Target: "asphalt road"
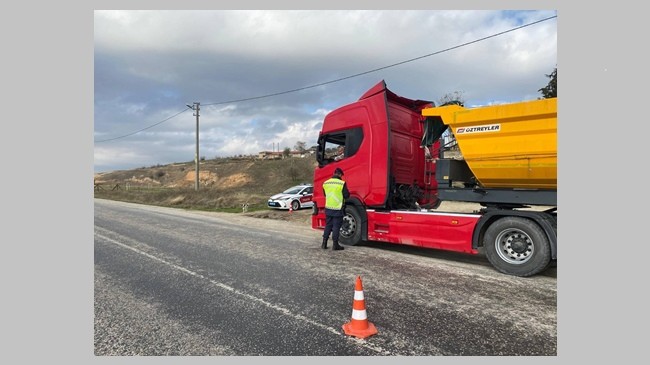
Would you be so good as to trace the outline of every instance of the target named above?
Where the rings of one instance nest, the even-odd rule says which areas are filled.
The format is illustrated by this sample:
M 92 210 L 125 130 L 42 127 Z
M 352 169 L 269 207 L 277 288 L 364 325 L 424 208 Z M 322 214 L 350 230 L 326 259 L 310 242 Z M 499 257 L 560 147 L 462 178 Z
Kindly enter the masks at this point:
M 239 214 L 193 212 L 95 199 L 94 218 L 94 355 L 103 355 L 340 356 L 426 356 L 444 355 L 481 356 L 502 355 L 557 356 L 557 281 L 554 269 L 528 279 L 500 274 L 482 257 L 374 243 L 351 247 L 339 252 L 320 249 L 320 233 L 301 223 L 245 217 Z M 340 327 L 351 319 L 355 280 L 358 275 L 362 279 L 368 320 L 376 326 L 378 334 L 362 340 L 345 335 Z

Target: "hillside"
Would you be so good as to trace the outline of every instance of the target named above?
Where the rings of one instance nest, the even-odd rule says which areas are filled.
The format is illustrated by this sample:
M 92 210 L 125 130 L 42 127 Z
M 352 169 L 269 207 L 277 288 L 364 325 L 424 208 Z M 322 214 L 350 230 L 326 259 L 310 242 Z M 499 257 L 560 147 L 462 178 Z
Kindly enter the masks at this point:
M 269 197 L 294 185 L 302 183 L 311 183 L 316 162 L 313 156 L 302 158 L 288 158 L 280 160 L 264 160 L 249 158 L 223 158 L 200 161 L 199 168 L 199 190 L 195 191 L 195 161 L 108 172 L 95 174 L 94 179 L 95 197 L 99 198 L 190 209 L 242 212 L 241 206 L 245 203 L 249 204 L 249 215 L 281 218 L 289 216 L 286 211 L 272 211 L 266 207 L 266 202 Z M 292 220 L 309 214 L 312 209 L 304 209 L 291 215 Z

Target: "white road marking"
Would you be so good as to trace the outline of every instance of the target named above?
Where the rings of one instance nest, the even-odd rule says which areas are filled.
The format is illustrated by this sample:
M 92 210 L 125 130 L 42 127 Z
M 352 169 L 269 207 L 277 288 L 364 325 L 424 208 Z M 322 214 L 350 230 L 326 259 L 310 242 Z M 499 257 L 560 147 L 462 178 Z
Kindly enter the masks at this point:
M 237 295 L 242 296 L 250 300 L 260 303 L 268 308 L 273 309 L 285 315 L 297 320 L 305 322 L 330 332 L 336 335 L 341 336 L 340 330 L 320 323 L 313 320 L 302 315 L 293 313 L 288 309 L 236 289 L 232 287 L 185 268 L 125 244 L 103 235 L 95 232 L 95 236 L 124 248 L 125 248 L 180 271 L 209 282 L 215 286 L 223 289 Z M 390 352 L 378 346 L 373 345 L 361 339 L 345 336 L 355 342 L 359 345 L 368 349 L 384 355 L 391 355 Z

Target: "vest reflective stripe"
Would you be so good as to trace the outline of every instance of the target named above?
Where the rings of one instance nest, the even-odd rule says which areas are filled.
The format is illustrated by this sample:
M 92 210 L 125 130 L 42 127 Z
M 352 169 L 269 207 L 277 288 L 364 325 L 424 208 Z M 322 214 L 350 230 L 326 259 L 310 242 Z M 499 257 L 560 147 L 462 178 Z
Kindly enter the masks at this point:
M 331 178 L 323 183 L 323 188 L 326 195 L 326 199 L 325 208 L 329 209 L 338 210 L 342 209 L 343 203 L 343 193 L 342 195 L 343 187 L 345 182 L 339 179 Z

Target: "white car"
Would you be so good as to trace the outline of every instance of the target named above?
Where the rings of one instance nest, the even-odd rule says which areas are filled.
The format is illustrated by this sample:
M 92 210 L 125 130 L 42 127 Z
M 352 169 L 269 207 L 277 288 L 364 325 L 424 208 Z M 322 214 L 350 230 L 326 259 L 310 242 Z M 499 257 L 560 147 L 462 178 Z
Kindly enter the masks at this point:
M 311 207 L 314 205 L 313 200 L 313 186 L 310 184 L 302 184 L 290 188 L 279 194 L 276 194 L 270 197 L 267 203 L 268 207 L 276 209 L 287 209 L 298 210 L 298 209 Z

